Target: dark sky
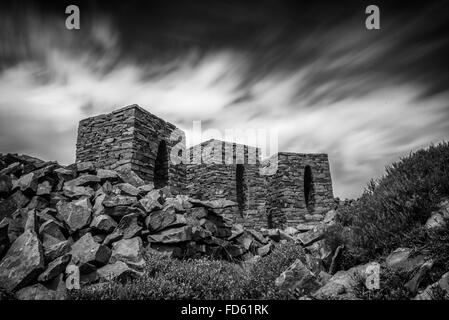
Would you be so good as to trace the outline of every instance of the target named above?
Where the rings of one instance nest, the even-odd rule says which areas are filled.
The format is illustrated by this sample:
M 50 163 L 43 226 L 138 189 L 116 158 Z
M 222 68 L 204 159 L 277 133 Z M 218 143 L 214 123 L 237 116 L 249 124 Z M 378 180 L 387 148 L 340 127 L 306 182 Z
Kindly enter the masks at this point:
M 358 196 L 368 180 L 381 175 L 385 165 L 418 148 L 447 139 L 449 130 L 449 76 L 447 62 L 449 55 L 449 1 L 416 2 L 390 1 L 176 1 L 73 1 L 2 1 L 0 5 L 0 152 L 19 152 L 67 163 L 74 161 L 77 124 L 80 119 L 136 103 L 186 130 L 188 139 L 193 120 L 202 120 L 203 129 L 223 130 L 231 128 L 273 129 L 279 131 L 279 148 L 282 152 L 329 152 L 336 196 Z M 65 6 L 77 4 L 81 11 L 81 30 L 65 29 Z M 369 31 L 365 27 L 365 9 L 371 3 L 380 7 L 381 29 Z

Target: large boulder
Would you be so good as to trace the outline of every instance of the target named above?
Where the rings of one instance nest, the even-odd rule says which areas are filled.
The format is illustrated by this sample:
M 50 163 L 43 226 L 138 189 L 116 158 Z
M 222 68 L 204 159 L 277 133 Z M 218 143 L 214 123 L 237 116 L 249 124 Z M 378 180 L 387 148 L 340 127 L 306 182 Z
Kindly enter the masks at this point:
M 89 199 L 82 199 L 75 202 L 70 202 L 60 201 L 56 206 L 58 213 L 58 217 L 66 223 L 69 228 L 70 232 L 73 233 L 83 228 L 89 224 L 91 217 L 91 209 L 86 203 Z
M 109 261 L 111 254 L 111 250 L 107 247 L 96 242 L 90 233 L 87 233 L 72 245 L 71 251 L 72 259 L 72 263 L 80 267 L 80 271 L 83 273 L 86 273 L 94 271 L 96 267 L 101 266 L 105 264 Z
M 22 235 L 17 238 L 11 246 L 0 264 L 0 286 L 10 292 L 25 286 L 35 279 L 44 269 L 44 260 L 42 248 L 38 235 L 33 231 L 27 228 Z

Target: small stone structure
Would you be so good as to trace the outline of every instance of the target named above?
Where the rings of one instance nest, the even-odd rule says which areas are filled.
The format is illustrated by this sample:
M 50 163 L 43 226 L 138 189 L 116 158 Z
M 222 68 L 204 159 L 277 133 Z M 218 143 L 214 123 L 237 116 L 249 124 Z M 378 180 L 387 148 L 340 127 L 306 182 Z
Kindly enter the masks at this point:
M 295 226 L 299 223 L 321 220 L 324 214 L 333 207 L 333 190 L 327 154 L 305 154 L 280 152 L 263 161 L 260 157 L 260 150 L 254 147 L 211 139 L 186 150 L 185 135 L 180 129 L 136 105 L 132 105 L 107 114 L 81 120 L 79 125 L 76 155 L 76 162 L 92 161 L 99 168 L 133 171 L 147 182 L 153 182 L 156 188 L 169 186 L 174 194 L 187 194 L 196 198 L 207 200 L 224 198 L 234 201 L 238 204 L 238 209 L 226 215 L 235 222 L 243 224 L 248 227 L 276 227 Z

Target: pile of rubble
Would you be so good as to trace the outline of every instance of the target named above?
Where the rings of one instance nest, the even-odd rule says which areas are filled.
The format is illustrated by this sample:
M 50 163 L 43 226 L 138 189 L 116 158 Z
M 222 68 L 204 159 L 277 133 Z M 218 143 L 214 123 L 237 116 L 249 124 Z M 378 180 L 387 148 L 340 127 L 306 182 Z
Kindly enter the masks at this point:
M 96 170 L 90 162 L 73 164 L 65 167 L 53 162 L 47 162 L 28 156 L 9 154 L 0 156 L 0 288 L 20 299 L 63 299 L 67 289 L 76 289 L 81 286 L 100 281 L 125 280 L 139 275 L 145 263 L 143 258 L 145 254 L 159 252 L 179 258 L 206 256 L 244 262 L 254 261 L 257 257 L 267 255 L 277 243 L 288 241 L 298 241 L 308 246 L 321 236 L 307 226 L 300 230 L 292 228 L 285 230 L 260 230 L 245 229 L 240 225 L 232 225 L 226 217 L 230 212 L 238 212 L 237 204 L 228 200 L 201 201 L 184 195 L 173 196 L 169 188 L 155 189 L 152 184 L 147 184 L 131 171 Z

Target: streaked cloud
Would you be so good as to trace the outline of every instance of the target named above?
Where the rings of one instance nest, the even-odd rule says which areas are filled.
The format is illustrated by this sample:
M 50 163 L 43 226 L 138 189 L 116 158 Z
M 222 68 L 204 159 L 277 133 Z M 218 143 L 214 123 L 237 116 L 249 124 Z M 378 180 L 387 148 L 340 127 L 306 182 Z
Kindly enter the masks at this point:
M 133 55 L 128 44 L 140 38 L 129 39 L 109 15 L 100 15 L 85 24 L 79 34 L 64 29 L 62 17 L 50 14 L 43 17 L 33 11 L 23 16 L 20 22 L 4 15 L 0 21 L 0 67 L 0 152 L 19 152 L 67 163 L 74 162 L 77 125 L 80 119 L 135 103 L 189 132 L 193 121 L 202 120 L 204 129 L 223 130 L 233 128 L 278 129 L 280 150 L 294 152 L 329 152 L 336 196 L 347 197 L 358 196 L 369 179 L 381 175 L 385 165 L 416 149 L 447 138 L 449 125 L 448 89 L 440 84 L 448 77 L 435 70 L 434 62 L 428 60 L 439 50 L 446 50 L 447 39 L 436 37 L 427 42 L 421 41 L 404 51 L 416 30 L 423 32 L 424 21 L 434 9 L 418 15 L 408 26 L 402 24 L 402 16 L 395 20 L 386 19 L 383 28 L 392 31 L 373 35 L 358 26 L 358 15 L 330 28 L 308 28 L 308 33 L 300 33 L 296 38 L 285 40 L 285 30 L 274 28 L 262 30 L 260 36 L 250 39 L 246 45 L 225 45 L 208 48 L 192 24 L 186 31 L 175 29 L 150 31 L 151 36 L 157 31 L 177 43 L 174 34 L 187 41 L 202 40 L 184 48 L 156 53 L 145 46 Z M 255 24 L 265 17 L 256 14 L 248 22 Z M 4 30 L 20 30 L 20 37 Z M 439 19 L 429 24 L 438 28 Z M 234 23 L 245 23 L 236 16 Z M 141 58 L 144 52 L 149 54 L 146 60 Z

